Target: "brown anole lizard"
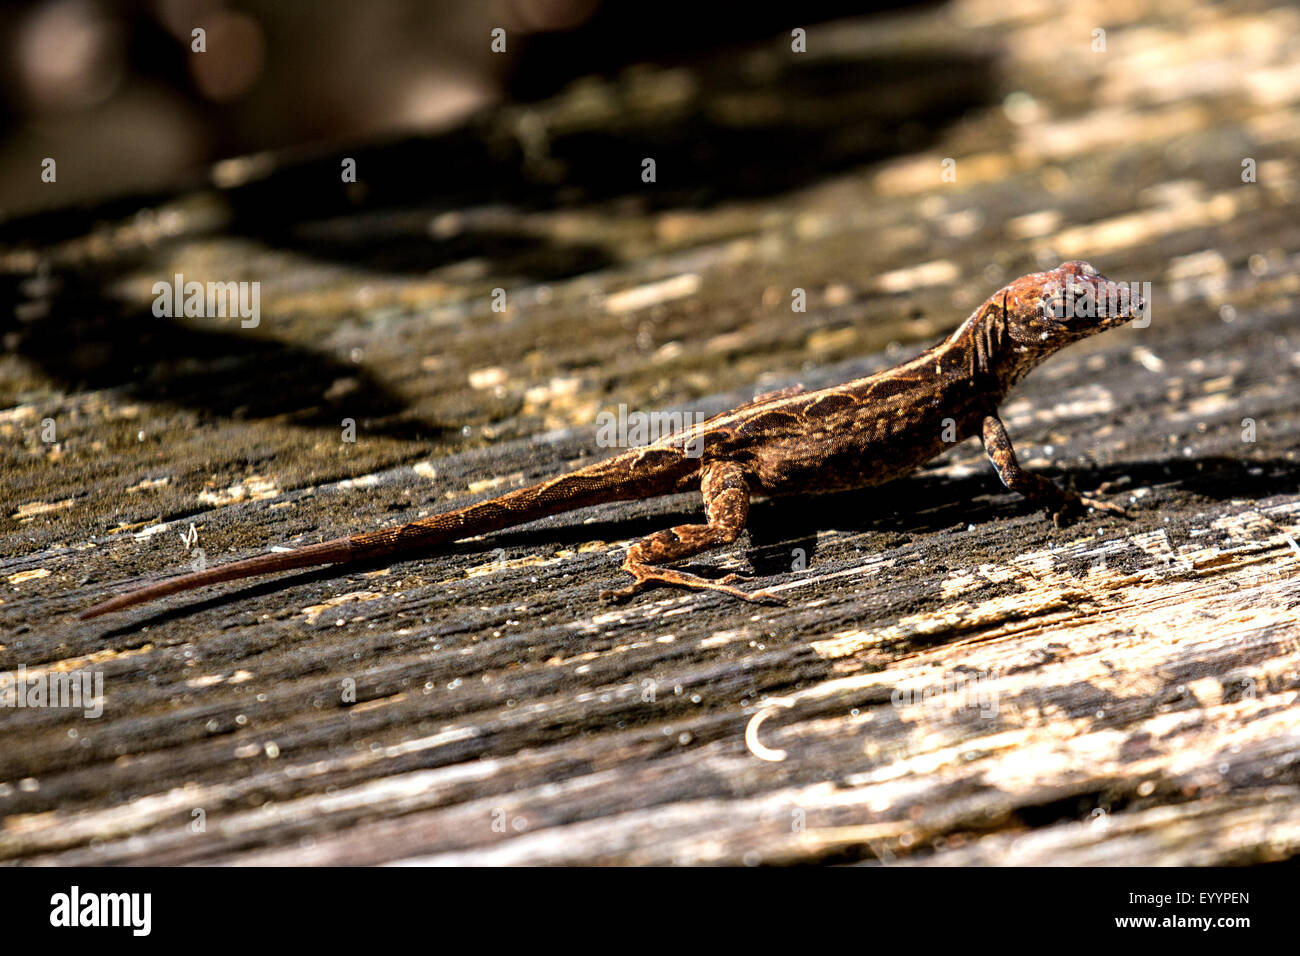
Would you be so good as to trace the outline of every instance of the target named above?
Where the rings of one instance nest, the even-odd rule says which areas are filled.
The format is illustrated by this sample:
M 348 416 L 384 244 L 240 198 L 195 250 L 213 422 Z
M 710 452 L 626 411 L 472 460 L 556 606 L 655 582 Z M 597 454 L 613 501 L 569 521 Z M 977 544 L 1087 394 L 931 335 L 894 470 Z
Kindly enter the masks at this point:
M 523 524 L 543 517 L 601 503 L 701 490 L 707 520 L 656 532 L 631 545 L 622 566 L 634 579 L 628 588 L 601 597 L 627 597 L 654 583 L 712 590 L 750 600 L 770 599 L 770 593 L 736 588 L 736 574 L 713 580 L 673 569 L 668 564 L 735 541 L 746 526 L 751 497 L 817 493 L 867 487 L 897 479 L 970 435 L 980 435 L 995 470 L 1008 488 L 1047 508 L 1056 520 L 1082 504 L 1123 513 L 1116 506 L 1077 495 L 1021 468 L 997 410 L 1009 390 L 1034 367 L 1067 344 L 1133 319 L 1145 306 L 1139 299 L 1115 296 L 1116 287 L 1085 262 L 1067 262 L 1053 270 L 1023 276 L 993 294 L 947 339 L 906 363 L 844 384 L 813 391 L 796 387 L 767 395 L 652 443 L 493 499 L 396 527 L 343 537 L 281 553 L 263 555 L 164 580 L 107 600 L 81 615 L 89 618 L 210 584 L 312 566 L 372 562 Z

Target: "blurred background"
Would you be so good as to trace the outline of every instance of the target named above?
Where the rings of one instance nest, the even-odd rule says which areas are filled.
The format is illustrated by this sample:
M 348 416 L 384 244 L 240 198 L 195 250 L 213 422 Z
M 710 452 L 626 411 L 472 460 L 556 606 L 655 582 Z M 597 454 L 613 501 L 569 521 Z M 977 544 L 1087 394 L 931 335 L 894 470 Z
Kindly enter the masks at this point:
M 678 63 L 781 32 L 791 27 L 906 4 L 845 0 L 811 0 L 805 3 L 702 4 L 676 0 L 641 5 L 598 0 L 412 0 L 241 2 L 214 0 L 40 0 L 10 4 L 0 24 L 3 73 L 0 157 L 0 212 L 14 214 L 82 199 L 164 186 L 216 159 L 266 150 L 354 142 L 442 128 L 501 100 L 528 101 L 554 95 L 577 76 L 611 74 L 633 62 Z M 56 192 L 30 189 L 32 157 L 56 156 L 63 188 Z M 490 32 L 497 27 L 507 31 L 504 53 L 490 49 Z M 194 51 L 194 29 L 205 30 L 203 53 Z

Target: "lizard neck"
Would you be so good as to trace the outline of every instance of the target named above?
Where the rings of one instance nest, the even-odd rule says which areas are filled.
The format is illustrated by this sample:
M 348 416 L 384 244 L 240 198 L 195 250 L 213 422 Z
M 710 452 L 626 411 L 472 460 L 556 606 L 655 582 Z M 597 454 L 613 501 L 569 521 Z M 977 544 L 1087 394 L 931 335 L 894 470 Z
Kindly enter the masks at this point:
M 982 388 L 999 400 L 1050 353 L 1016 341 L 1009 332 L 1004 312 L 996 303 L 990 302 L 980 308 L 950 335 L 939 348 L 946 353 L 945 363 L 962 370 Z

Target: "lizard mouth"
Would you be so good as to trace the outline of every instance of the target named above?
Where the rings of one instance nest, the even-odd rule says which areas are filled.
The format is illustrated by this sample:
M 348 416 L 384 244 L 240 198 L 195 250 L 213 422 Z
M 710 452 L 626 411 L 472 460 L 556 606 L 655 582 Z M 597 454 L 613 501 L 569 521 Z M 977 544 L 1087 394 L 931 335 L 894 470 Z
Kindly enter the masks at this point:
M 1109 301 L 1111 305 L 1111 315 L 1103 317 L 1106 328 L 1122 325 L 1144 316 L 1147 310 L 1147 302 L 1141 294 L 1131 287 L 1127 287 L 1121 284 L 1117 286 L 1107 283 L 1113 287 Z

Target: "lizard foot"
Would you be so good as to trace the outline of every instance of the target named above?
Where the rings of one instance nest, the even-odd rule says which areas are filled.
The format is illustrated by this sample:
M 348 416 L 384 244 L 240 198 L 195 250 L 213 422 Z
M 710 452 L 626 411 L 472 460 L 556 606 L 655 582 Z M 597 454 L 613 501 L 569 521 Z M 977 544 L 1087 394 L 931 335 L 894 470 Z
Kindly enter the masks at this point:
M 1118 515 L 1126 518 L 1131 517 L 1123 507 L 1094 497 L 1079 494 L 1078 499 L 1082 505 L 1093 508 L 1097 510 Z
M 1078 493 L 1070 489 L 1065 492 L 1062 500 L 1058 507 L 1053 510 L 1051 514 L 1053 522 L 1056 527 L 1064 527 L 1070 524 L 1081 515 L 1085 508 L 1092 508 L 1096 510 L 1121 516 L 1126 518 L 1130 517 L 1122 507 L 1100 499 Z
M 637 579 L 626 588 L 602 592 L 600 596 L 603 601 L 622 601 L 655 584 L 716 591 L 744 600 L 759 603 L 785 604 L 784 600 L 768 591 L 747 591 L 731 586 L 731 582 L 741 580 L 739 575 L 729 574 L 720 579 L 713 580 L 670 569 L 642 567 L 632 572 Z
M 747 580 L 739 574 L 730 573 L 717 581 L 711 582 L 699 579 L 704 582 L 703 586 L 713 585 L 717 589 L 749 601 L 760 603 L 772 603 L 782 605 L 786 603 L 784 599 L 766 590 L 748 592 L 728 586 L 734 582 Z
M 644 580 L 638 580 L 628 587 L 612 590 L 604 590 L 600 592 L 599 598 L 602 602 L 617 603 L 624 602 L 649 586 Z

